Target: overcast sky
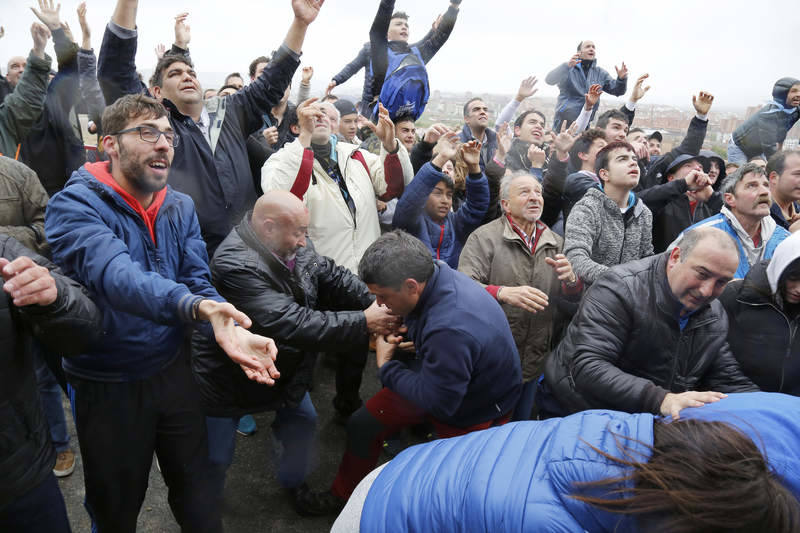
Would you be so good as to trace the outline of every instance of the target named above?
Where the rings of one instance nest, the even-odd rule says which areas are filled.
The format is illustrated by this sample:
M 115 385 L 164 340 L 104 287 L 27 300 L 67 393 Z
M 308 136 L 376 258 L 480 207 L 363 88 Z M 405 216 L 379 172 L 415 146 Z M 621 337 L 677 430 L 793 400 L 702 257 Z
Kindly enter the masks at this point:
M 513 93 L 523 77 L 533 74 L 540 78 L 538 95 L 555 96 L 558 90 L 543 83 L 547 72 L 571 57 L 579 40 L 590 39 L 596 43 L 599 64 L 614 76 L 614 67 L 624 60 L 630 69 L 631 84 L 640 73 L 649 72 L 652 88 L 643 102 L 690 106 L 691 95 L 702 89 L 714 93 L 718 107 L 733 108 L 759 104 L 770 97 L 772 84 L 782 76 L 800 77 L 800 63 L 796 52 L 797 0 L 724 0 L 622 3 L 609 1 L 464 0 L 459 18 L 450 39 L 429 65 L 430 84 L 433 90 Z M 138 68 L 149 71 L 155 65 L 154 46 L 160 42 L 171 44 L 174 13 L 191 11 L 192 53 L 198 72 L 246 72 L 250 60 L 279 46 L 292 19 L 291 1 L 199 0 L 142 0 L 138 15 L 139 36 Z M 309 28 L 302 61 L 315 68 L 314 89 L 321 88 L 355 55 L 366 40 L 378 2 L 365 0 L 327 0 L 317 21 Z M 0 21 L 7 33 L 0 41 L 0 63 L 5 74 L 7 58 L 30 50 L 29 28 L 33 18 L 28 0 L 1 0 Z M 423 37 L 436 15 L 447 10 L 447 0 L 397 0 L 396 8 L 410 13 L 411 40 Z M 99 49 L 104 27 L 113 10 L 113 0 L 89 0 L 88 9 L 95 49 Z M 62 2 L 62 14 L 80 40 L 80 33 L 75 12 L 78 2 Z M 364 74 L 359 74 L 342 87 L 348 92 L 359 95 Z

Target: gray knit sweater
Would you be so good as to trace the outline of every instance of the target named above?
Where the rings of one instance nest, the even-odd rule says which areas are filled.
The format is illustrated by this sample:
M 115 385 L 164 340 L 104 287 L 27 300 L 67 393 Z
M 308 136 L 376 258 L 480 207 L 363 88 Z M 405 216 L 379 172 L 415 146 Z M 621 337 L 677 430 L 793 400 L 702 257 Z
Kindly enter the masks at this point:
M 612 266 L 647 257 L 654 254 L 652 242 L 652 228 L 653 220 L 651 211 L 636 196 L 634 205 L 623 214 L 618 205 L 604 194 L 602 190 L 593 187 L 588 190 L 581 200 L 574 205 L 566 224 L 564 252 L 571 263 L 576 274 L 585 283 L 592 283 Z

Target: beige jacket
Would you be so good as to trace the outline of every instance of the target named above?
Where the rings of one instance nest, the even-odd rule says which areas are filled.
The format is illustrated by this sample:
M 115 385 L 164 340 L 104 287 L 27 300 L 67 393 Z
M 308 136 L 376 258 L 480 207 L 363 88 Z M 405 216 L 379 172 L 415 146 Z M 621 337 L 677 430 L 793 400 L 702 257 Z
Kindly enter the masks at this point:
M 333 259 L 336 263 L 358 274 L 358 264 L 364 252 L 381 234 L 375 198 L 387 192 L 383 164 L 387 153 L 382 147 L 380 157 L 364 150 L 360 150 L 370 170 L 369 175 L 361 162 L 350 157 L 358 146 L 338 141 L 336 148 L 340 170 L 345 179 L 348 190 L 354 201 L 356 208 L 355 220 L 348 209 L 338 186 L 322 167 L 318 161 L 314 160 L 312 181 L 303 199 L 310 212 L 310 223 L 308 233 L 318 253 Z M 263 166 L 261 182 L 263 191 L 276 190 L 291 190 L 300 168 L 304 150 L 298 139 L 271 156 Z M 398 155 L 403 171 L 405 185 L 414 177 L 408 153 L 400 142 Z
M 554 323 L 557 318 L 556 302 L 560 295 L 561 285 L 554 271 L 545 261 L 545 257 L 552 257 L 562 252 L 563 239 L 548 228 L 541 234 L 533 256 L 523 240 L 512 228 L 505 215 L 499 218 L 475 230 L 468 239 L 460 255 L 459 270 L 483 285 L 495 285 L 512 287 L 526 285 L 539 289 L 549 296 L 549 305 L 545 310 L 535 314 L 507 304 L 501 304 L 507 318 L 520 355 L 524 382 L 536 379 L 543 373 L 545 359 L 552 347 Z
M 49 247 L 45 239 L 44 222 L 48 196 L 34 171 L 25 165 L 8 157 L 0 156 L 0 232 L 11 236 L 28 248 L 42 255 L 49 257 Z

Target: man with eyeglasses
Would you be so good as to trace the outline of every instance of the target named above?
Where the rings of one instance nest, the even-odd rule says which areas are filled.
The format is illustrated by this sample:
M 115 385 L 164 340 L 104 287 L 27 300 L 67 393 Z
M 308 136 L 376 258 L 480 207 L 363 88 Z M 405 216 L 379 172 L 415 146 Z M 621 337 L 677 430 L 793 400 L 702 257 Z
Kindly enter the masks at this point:
M 191 198 L 166 186 L 176 147 L 182 140 L 172 128 L 163 104 L 143 95 L 127 95 L 106 109 L 101 120 L 108 134 L 101 140 L 111 162 L 88 163 L 78 170 L 48 205 L 45 229 L 56 262 L 68 276 L 84 285 L 103 316 L 102 333 L 81 355 L 63 360 L 83 459 L 87 507 L 97 532 L 134 532 L 147 485 L 154 450 L 169 490 L 169 502 L 176 519 L 184 531 L 222 531 L 216 471 L 209 462 L 205 416 L 190 366 L 186 340 L 193 327 L 215 341 L 249 378 L 270 386 L 279 376 L 274 361 L 277 351 L 272 340 L 249 333 L 250 319 L 225 301 L 212 286 L 206 251 Z

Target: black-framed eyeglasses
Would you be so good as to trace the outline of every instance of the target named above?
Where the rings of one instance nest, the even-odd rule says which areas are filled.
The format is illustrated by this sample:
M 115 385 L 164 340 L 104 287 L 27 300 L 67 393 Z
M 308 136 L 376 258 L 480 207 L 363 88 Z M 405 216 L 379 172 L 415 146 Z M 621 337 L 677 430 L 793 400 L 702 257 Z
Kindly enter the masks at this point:
M 180 137 L 173 131 L 163 131 L 151 126 L 142 125 L 136 127 L 130 128 L 117 132 L 111 135 L 117 136 L 125 133 L 137 131 L 142 141 L 153 144 L 157 143 L 161 135 L 163 135 L 168 143 L 173 147 L 177 147 L 180 142 Z

